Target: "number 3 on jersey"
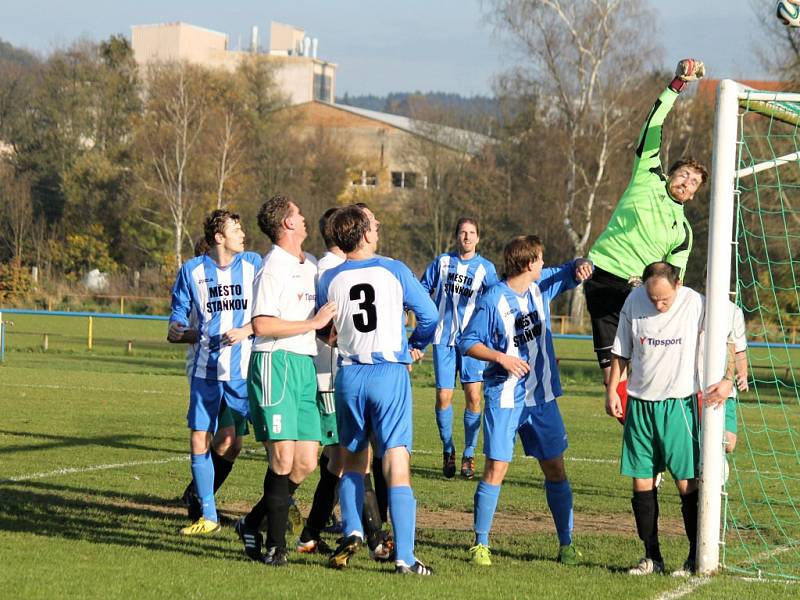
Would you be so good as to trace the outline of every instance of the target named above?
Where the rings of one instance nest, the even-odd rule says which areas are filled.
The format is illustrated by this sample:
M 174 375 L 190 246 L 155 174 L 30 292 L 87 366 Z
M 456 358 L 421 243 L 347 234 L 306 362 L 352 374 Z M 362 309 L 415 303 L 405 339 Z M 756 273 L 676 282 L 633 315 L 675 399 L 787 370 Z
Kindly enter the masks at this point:
M 377 313 L 375 303 L 375 290 L 370 284 L 359 284 L 352 287 L 349 294 L 350 300 L 358 302 L 358 307 L 361 312 L 353 314 L 353 322 L 355 327 L 359 332 L 366 333 L 373 331 L 377 328 Z

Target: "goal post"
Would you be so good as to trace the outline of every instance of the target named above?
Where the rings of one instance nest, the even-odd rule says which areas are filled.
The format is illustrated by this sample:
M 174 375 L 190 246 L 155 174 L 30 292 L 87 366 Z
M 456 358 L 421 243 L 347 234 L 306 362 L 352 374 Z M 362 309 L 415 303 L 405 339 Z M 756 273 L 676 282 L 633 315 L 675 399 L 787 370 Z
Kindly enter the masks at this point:
M 800 346 L 797 333 L 800 328 L 800 94 L 754 90 L 730 80 L 723 80 L 718 87 L 714 126 L 707 271 L 703 389 L 723 378 L 728 358 L 729 301 L 735 301 L 747 316 L 749 391 L 737 400 L 739 439 L 736 451 L 730 455 L 730 479 L 726 484 L 725 431 L 725 408 L 703 410 L 701 448 L 697 567 L 699 574 L 711 574 L 719 569 L 759 577 L 775 577 L 800 580 Z
M 722 80 L 718 89 L 713 139 L 706 291 L 704 376 L 701 385 L 704 390 L 721 379 L 725 372 L 727 357 L 728 309 L 731 287 L 730 283 L 733 234 L 734 190 L 737 142 L 739 85 L 731 80 Z M 723 443 L 724 427 L 724 407 L 719 406 L 714 409 L 703 411 L 700 484 L 698 514 L 697 568 L 699 573 L 708 574 L 716 571 L 719 565 L 724 449 Z

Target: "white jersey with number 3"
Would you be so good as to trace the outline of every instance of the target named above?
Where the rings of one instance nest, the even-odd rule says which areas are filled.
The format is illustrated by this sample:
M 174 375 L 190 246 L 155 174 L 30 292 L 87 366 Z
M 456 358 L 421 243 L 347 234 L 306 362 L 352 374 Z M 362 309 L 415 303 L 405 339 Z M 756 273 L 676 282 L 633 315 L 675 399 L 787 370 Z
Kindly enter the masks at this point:
M 350 260 L 327 271 L 318 282 L 317 307 L 331 301 L 337 302 L 337 314 L 333 322 L 337 333 L 340 366 L 356 364 L 375 364 L 389 362 L 412 363 L 408 345 L 421 349 L 429 343 L 435 329 L 438 314 L 435 305 L 406 265 L 401 262 L 384 257 L 376 257 L 363 260 Z M 413 310 L 417 318 L 418 325 L 410 340 L 406 339 L 405 308 Z

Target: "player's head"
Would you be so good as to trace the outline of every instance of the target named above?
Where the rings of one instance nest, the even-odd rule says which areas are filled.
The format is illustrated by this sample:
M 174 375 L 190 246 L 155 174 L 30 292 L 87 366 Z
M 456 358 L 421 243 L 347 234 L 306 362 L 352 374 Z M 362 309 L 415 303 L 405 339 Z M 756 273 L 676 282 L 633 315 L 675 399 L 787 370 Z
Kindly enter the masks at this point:
M 210 248 L 218 247 L 223 247 L 227 250 L 234 253 L 241 252 L 244 250 L 245 234 L 241 227 L 239 215 L 224 209 L 218 209 L 211 212 L 204 222 L 204 238 Z
M 370 221 L 371 225 L 374 225 L 375 230 L 376 234 L 380 229 L 380 222 L 375 215 L 368 206 L 368 205 L 362 202 L 358 202 L 353 205 L 362 209 L 365 213 Z
M 287 235 L 291 235 L 302 242 L 307 235 L 305 223 L 305 219 L 291 196 L 283 194 L 276 194 L 266 201 L 258 211 L 257 220 L 260 229 L 275 244 Z
M 679 159 L 669 168 L 667 186 L 670 195 L 674 200 L 682 204 L 692 199 L 701 186 L 707 181 L 709 175 L 707 169 L 703 164 L 691 157 Z
M 662 313 L 669 311 L 677 296 L 678 290 L 682 284 L 680 278 L 680 271 L 677 267 L 665 262 L 656 262 L 648 265 L 645 269 L 642 276 L 646 292 L 650 300 L 657 310 Z
M 201 256 L 207 254 L 210 248 L 209 244 L 206 240 L 205 235 L 197 238 L 195 242 L 194 249 L 194 256 L 196 257 Z
M 332 216 L 339 208 L 337 207 L 331 207 L 325 211 L 319 221 L 318 225 L 321 236 L 327 249 L 331 249 L 336 247 L 336 243 L 333 239 L 330 229 L 330 220 Z
M 534 281 L 540 277 L 543 264 L 544 245 L 539 237 L 534 235 L 521 235 L 513 238 L 507 243 L 503 251 L 504 271 L 504 277 L 508 279 L 530 271 Z
M 475 219 L 465 217 L 459 219 L 456 226 L 455 233 L 458 251 L 460 255 L 469 254 L 475 252 L 478 243 L 480 239 L 479 234 L 479 225 Z
M 351 253 L 367 245 L 375 245 L 377 241 L 377 230 L 375 222 L 371 221 L 365 210 L 358 206 L 350 205 L 335 212 L 330 221 L 330 227 L 333 239 L 338 247 L 345 253 Z

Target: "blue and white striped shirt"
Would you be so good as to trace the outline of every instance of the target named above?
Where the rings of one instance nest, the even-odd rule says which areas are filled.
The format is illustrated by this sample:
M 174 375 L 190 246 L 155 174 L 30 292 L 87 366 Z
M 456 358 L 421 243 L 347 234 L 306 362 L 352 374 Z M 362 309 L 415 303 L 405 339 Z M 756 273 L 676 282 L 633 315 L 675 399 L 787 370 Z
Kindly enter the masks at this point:
M 460 259 L 458 254 L 454 252 L 440 255 L 428 266 L 421 280 L 423 286 L 433 298 L 439 313 L 438 322 L 434 337 L 434 344 L 451 346 L 456 345 L 474 312 L 478 300 L 482 292 L 498 281 L 494 265 L 489 261 L 478 254 L 467 260 Z
M 244 252 L 236 255 L 230 264 L 222 269 L 207 255 L 192 258 L 182 265 L 172 290 L 172 306 L 170 322 L 177 322 L 187 326 L 192 322 L 192 312 L 196 312 L 199 337 L 189 376 L 204 379 L 222 381 L 246 379 L 252 341 L 248 338 L 232 346 L 221 345 L 221 336 L 231 329 L 241 327 L 250 322 L 253 303 L 253 280 L 261 264 L 261 256 L 252 252 Z
M 511 375 L 496 362 L 489 362 L 484 372 L 484 385 L 487 402 L 493 402 L 502 407 L 510 408 L 521 403 L 531 406 L 551 401 L 563 394 L 553 345 L 550 321 L 550 302 L 561 293 L 575 287 L 577 283 L 574 277 L 575 265 L 574 260 L 558 267 L 543 269 L 541 278 L 535 282 L 522 294 L 517 294 L 504 280 L 488 289 L 481 297 L 474 315 L 462 336 L 459 347 L 464 354 L 475 344 L 482 343 L 489 348 L 528 361 L 530 372 L 520 379 Z

